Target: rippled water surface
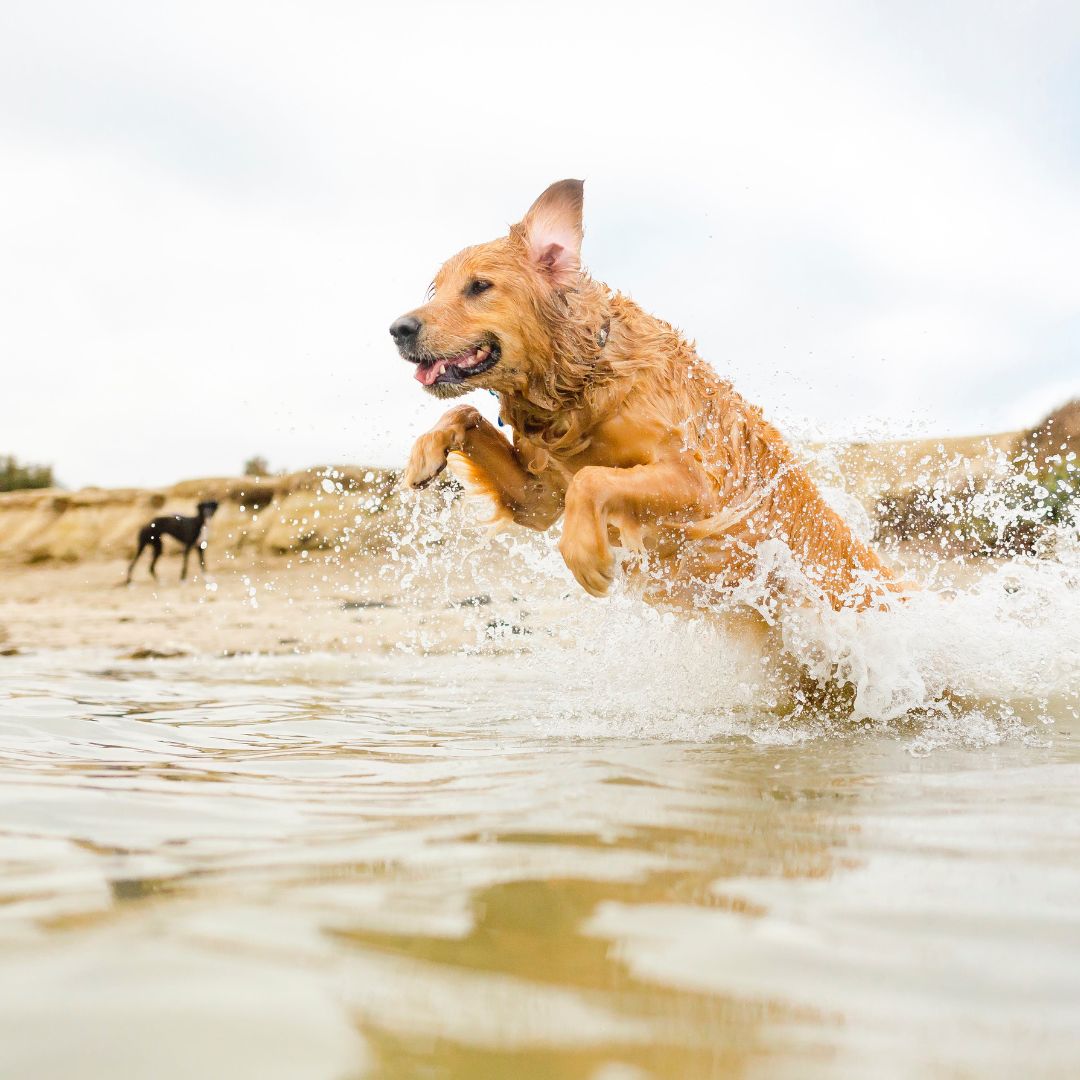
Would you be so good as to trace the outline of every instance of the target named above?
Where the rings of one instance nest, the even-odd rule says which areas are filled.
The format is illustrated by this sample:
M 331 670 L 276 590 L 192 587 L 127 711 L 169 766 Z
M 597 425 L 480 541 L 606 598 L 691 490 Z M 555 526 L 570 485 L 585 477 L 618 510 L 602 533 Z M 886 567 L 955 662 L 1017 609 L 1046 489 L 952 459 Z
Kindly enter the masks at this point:
M 570 1077 L 1075 1076 L 1080 1052 L 1080 753 L 1069 708 L 999 736 L 926 750 L 915 731 L 856 727 L 824 739 L 713 734 L 695 741 L 577 734 L 550 722 L 551 700 L 534 701 L 532 672 L 513 655 L 237 657 L 118 661 L 114 652 L 46 651 L 0 659 L 0 1075 L 7 1077 Z

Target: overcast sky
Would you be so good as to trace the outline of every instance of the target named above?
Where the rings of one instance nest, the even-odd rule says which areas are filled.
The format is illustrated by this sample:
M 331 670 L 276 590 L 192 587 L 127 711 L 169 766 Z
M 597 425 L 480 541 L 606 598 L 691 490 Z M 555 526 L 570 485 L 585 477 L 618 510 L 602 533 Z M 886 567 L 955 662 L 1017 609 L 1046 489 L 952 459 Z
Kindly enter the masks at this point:
M 386 327 L 420 300 L 439 263 L 462 246 L 499 235 L 549 182 L 569 175 L 586 178 L 586 261 L 592 272 L 696 337 L 701 353 L 794 435 L 964 434 L 1023 426 L 1080 389 L 1080 5 L 1073 3 L 547 3 L 185 3 L 32 1 L 0 8 L 0 451 L 52 463 L 65 484 L 162 485 L 188 476 L 232 474 L 255 452 L 282 468 L 329 462 L 401 464 L 410 441 L 440 413 L 395 354 Z

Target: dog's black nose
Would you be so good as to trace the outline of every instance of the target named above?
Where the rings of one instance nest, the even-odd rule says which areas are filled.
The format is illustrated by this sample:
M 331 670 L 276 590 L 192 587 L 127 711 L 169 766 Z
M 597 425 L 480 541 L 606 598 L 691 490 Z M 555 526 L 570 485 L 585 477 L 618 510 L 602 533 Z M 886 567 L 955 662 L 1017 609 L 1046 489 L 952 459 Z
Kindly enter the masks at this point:
M 407 315 L 399 318 L 390 326 L 390 334 L 399 346 L 411 344 L 416 338 L 421 328 L 421 321 L 413 316 Z

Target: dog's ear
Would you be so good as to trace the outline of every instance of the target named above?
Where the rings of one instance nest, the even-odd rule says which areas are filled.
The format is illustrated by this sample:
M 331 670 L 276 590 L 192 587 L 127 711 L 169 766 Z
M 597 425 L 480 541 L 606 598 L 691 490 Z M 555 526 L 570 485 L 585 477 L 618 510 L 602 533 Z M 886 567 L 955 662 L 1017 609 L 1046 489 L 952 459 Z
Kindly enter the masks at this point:
M 555 183 L 546 189 L 532 205 L 520 224 L 512 229 L 511 235 L 516 236 L 525 244 L 529 257 L 537 268 L 551 279 L 553 285 L 560 288 L 571 286 L 580 270 L 580 252 L 583 233 L 583 181 L 567 179 Z

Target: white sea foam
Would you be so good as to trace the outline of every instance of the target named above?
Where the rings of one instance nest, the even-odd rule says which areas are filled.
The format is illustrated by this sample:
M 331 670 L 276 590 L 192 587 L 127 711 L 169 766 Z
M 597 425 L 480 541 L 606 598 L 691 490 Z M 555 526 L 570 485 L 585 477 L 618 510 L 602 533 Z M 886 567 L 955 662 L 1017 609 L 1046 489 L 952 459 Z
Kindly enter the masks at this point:
M 495 641 L 500 648 L 513 643 L 529 673 L 529 693 L 519 707 L 543 733 L 561 737 L 634 737 L 701 740 L 739 734 L 764 743 L 841 736 L 869 728 L 906 738 L 914 752 L 946 745 L 994 743 L 1004 738 L 1043 738 L 1051 716 L 1077 715 L 1080 702 L 1080 551 L 1073 529 L 1061 528 L 1038 557 L 969 560 L 965 565 L 930 558 L 915 576 L 925 586 L 886 610 L 834 611 L 818 602 L 804 602 L 814 591 L 788 550 L 777 541 L 760 545 L 756 577 L 733 590 L 702 595 L 698 612 L 662 610 L 645 603 L 620 574 L 608 598 L 593 600 L 579 590 L 561 561 L 554 536 L 502 539 L 514 566 L 514 588 L 528 605 L 532 595 L 560 593 L 569 597 L 558 620 L 534 626 L 531 636 Z M 1008 524 L 1017 520 L 1016 502 L 1005 493 L 981 495 L 980 512 Z M 864 512 L 842 492 L 830 492 L 830 501 L 865 534 L 870 524 Z M 751 609 L 764 614 L 772 626 L 765 632 L 749 632 L 745 617 Z M 450 568 L 465 555 L 452 545 L 424 558 L 446 559 Z M 768 599 L 778 578 L 784 580 L 786 599 L 778 605 Z M 445 529 L 456 511 L 444 505 L 438 517 Z

